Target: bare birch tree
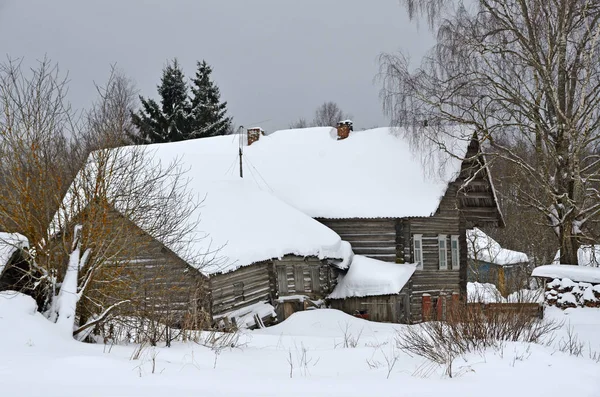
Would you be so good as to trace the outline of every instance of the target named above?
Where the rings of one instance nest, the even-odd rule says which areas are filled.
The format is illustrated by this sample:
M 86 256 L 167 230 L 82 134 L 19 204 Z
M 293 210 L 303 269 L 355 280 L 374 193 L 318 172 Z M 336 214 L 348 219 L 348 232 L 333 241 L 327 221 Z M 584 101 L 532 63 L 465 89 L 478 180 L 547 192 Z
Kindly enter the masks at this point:
M 475 131 L 486 147 L 489 162 L 498 157 L 516 166 L 521 178 L 527 182 L 528 189 L 518 188 L 518 200 L 543 215 L 545 225 L 555 233 L 561 250 L 561 263 L 577 264 L 577 249 L 583 242 L 594 239 L 589 226 L 600 211 L 600 153 L 598 149 L 600 117 L 600 60 L 599 56 L 600 16 L 600 3 L 594 0 L 477 0 L 468 9 L 462 4 L 444 0 L 404 0 L 411 16 L 426 15 L 431 26 L 437 34 L 437 43 L 418 68 L 412 71 L 405 56 L 385 54 L 381 58 L 382 97 L 385 109 L 395 124 L 409 127 L 418 138 L 431 140 L 444 149 L 442 137 L 455 136 L 459 130 L 450 126 L 458 124 L 470 127 L 469 135 Z M 526 158 L 513 149 L 515 144 L 524 145 L 531 158 Z

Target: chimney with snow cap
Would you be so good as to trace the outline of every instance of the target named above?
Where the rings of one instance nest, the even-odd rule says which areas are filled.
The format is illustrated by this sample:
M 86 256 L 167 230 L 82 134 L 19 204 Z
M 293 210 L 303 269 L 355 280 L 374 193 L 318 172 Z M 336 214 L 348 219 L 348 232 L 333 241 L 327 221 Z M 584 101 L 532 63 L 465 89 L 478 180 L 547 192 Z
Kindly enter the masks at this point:
M 257 141 L 258 141 L 261 135 L 264 135 L 264 131 L 262 128 L 258 127 L 253 127 L 255 128 L 249 128 L 247 131 L 247 142 L 248 146 Z
M 344 121 L 339 121 L 336 128 L 337 130 L 337 139 L 340 140 L 346 139 L 349 135 L 352 130 L 353 132 L 353 122 L 350 120 L 342 120 Z

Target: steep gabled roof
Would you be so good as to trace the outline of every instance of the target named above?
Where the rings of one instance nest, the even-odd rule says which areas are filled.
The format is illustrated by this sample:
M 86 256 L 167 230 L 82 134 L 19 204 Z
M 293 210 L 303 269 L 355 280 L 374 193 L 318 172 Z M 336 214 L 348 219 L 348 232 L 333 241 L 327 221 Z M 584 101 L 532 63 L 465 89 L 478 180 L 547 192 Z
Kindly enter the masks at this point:
M 361 218 L 430 216 L 436 209 L 449 181 L 458 175 L 461 161 L 450 158 L 439 159 L 440 151 L 433 147 L 427 154 L 413 152 L 407 140 L 389 128 L 382 128 L 352 132 L 348 138 L 338 141 L 334 128 L 313 128 L 279 131 L 267 136 L 261 136 L 259 141 L 245 147 L 243 158 L 244 178 L 312 217 L 329 218 Z M 193 160 L 195 167 L 194 178 L 213 180 L 230 180 L 239 178 L 238 139 L 232 135 L 167 144 L 149 145 L 160 153 L 182 156 L 184 164 Z

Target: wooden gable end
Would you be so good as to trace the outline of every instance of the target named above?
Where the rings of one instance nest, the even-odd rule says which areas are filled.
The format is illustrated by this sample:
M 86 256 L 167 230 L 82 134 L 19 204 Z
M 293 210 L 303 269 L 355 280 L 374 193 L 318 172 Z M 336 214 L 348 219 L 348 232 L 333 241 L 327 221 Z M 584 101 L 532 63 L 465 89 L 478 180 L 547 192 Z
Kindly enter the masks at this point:
M 499 227 L 504 227 L 504 221 L 498 203 L 493 183 L 485 157 L 481 151 L 479 140 L 474 136 L 468 147 L 466 155 L 461 167 L 460 173 L 456 180 L 450 183 L 437 211 L 439 213 L 455 210 L 459 210 L 467 228 L 488 226 Z

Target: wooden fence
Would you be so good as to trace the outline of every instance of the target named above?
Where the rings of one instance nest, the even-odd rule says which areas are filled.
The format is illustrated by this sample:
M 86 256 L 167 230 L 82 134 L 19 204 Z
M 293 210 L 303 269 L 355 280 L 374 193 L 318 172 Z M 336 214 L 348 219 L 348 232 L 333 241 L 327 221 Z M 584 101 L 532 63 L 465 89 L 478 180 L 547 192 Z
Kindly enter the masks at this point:
M 524 314 L 541 319 L 543 319 L 544 313 L 544 308 L 542 304 L 534 303 L 490 303 L 486 304 L 482 303 L 469 303 L 466 307 L 478 307 L 482 310 L 484 314 L 490 314 L 492 315 L 502 313 L 515 313 Z

